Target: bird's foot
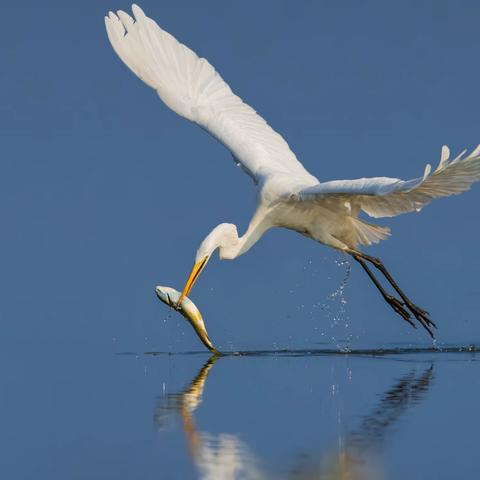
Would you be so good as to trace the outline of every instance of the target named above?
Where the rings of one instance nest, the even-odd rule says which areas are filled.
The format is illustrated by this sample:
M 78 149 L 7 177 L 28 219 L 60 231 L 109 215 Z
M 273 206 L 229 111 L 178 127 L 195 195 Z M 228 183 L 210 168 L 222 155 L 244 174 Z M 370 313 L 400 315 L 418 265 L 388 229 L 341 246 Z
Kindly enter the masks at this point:
M 395 297 L 387 294 L 385 297 L 386 302 L 391 306 L 393 310 L 397 313 L 414 328 L 416 328 L 416 326 L 411 319 L 410 313 L 404 308 L 406 305 Z
M 434 339 L 434 335 L 431 328 L 437 328 L 436 324 L 429 318 L 429 313 L 417 306 L 411 302 L 407 302 L 406 305 L 411 312 L 412 312 L 415 317 L 430 335 Z

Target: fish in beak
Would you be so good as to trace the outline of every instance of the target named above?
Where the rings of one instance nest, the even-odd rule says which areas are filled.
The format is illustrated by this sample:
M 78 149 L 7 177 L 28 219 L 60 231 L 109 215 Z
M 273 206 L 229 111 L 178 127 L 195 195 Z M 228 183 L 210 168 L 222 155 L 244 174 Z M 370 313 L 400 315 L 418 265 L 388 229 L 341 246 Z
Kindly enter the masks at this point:
M 170 307 L 174 308 L 182 314 L 191 325 L 204 345 L 213 353 L 218 354 L 218 350 L 213 345 L 209 337 L 202 317 L 200 312 L 196 306 L 188 297 L 184 295 L 185 290 L 181 293 L 171 287 L 157 286 L 155 289 L 156 294 L 161 301 Z M 192 286 L 194 281 L 193 279 Z

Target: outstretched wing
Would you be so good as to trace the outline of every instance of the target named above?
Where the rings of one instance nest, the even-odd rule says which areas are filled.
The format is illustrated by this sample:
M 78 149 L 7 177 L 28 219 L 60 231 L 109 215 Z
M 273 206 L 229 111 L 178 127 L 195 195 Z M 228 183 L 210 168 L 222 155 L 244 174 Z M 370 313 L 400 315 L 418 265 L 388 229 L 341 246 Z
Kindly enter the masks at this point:
M 427 165 L 423 177 L 405 181 L 394 178 L 383 177 L 325 182 L 303 190 L 298 193 L 298 199 L 302 201 L 318 201 L 332 196 L 345 197 L 345 201 L 351 202 L 353 207 L 364 211 L 372 217 L 389 217 L 412 211 L 419 211 L 434 199 L 461 193 L 468 190 L 474 182 L 480 180 L 480 145 L 464 158 L 466 150 L 452 160 L 449 160 L 450 152 L 447 146 L 443 146 L 440 163 L 435 171 L 431 174 L 431 166 Z
M 142 80 L 155 90 L 166 105 L 178 114 L 198 124 L 225 145 L 232 153 L 234 158 L 253 179 L 257 183 L 264 177 L 277 173 L 286 173 L 310 180 L 316 180 L 305 169 L 290 149 L 286 141 L 267 124 L 265 120 L 233 93 L 229 87 L 206 59 L 200 58 L 191 50 L 162 29 L 137 6 L 133 4 L 132 9 L 135 20 L 124 12 L 110 13 L 105 19 L 106 27 L 109 39 L 114 49 L 123 62 Z

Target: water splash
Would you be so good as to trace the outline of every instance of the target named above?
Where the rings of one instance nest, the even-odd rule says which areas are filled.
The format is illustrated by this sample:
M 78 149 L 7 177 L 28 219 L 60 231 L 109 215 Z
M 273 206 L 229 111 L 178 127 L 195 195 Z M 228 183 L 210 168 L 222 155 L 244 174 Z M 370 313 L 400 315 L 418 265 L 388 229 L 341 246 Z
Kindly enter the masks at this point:
M 325 301 L 320 303 L 320 307 L 325 313 L 330 322 L 331 336 L 331 341 L 342 351 L 349 352 L 353 335 L 350 329 L 349 321 L 349 317 L 346 310 L 347 301 L 346 296 L 346 289 L 351 273 L 351 263 L 346 259 L 335 260 L 335 264 L 340 268 L 345 268 L 345 273 L 338 287 L 331 293 L 327 297 Z M 344 339 L 338 339 L 334 331 L 343 326 L 345 330 L 345 335 Z

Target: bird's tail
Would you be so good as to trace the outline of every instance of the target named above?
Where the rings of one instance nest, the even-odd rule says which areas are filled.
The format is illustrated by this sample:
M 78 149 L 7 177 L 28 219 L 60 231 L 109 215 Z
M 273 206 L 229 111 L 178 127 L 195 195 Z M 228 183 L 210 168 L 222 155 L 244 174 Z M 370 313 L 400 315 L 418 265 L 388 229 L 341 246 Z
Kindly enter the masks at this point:
M 377 243 L 381 241 L 386 239 L 390 234 L 390 229 L 387 227 L 383 227 L 376 225 L 371 224 L 358 218 L 352 217 L 350 219 L 354 228 L 355 236 L 355 246 L 359 244 L 367 246 L 371 245 L 373 243 Z

